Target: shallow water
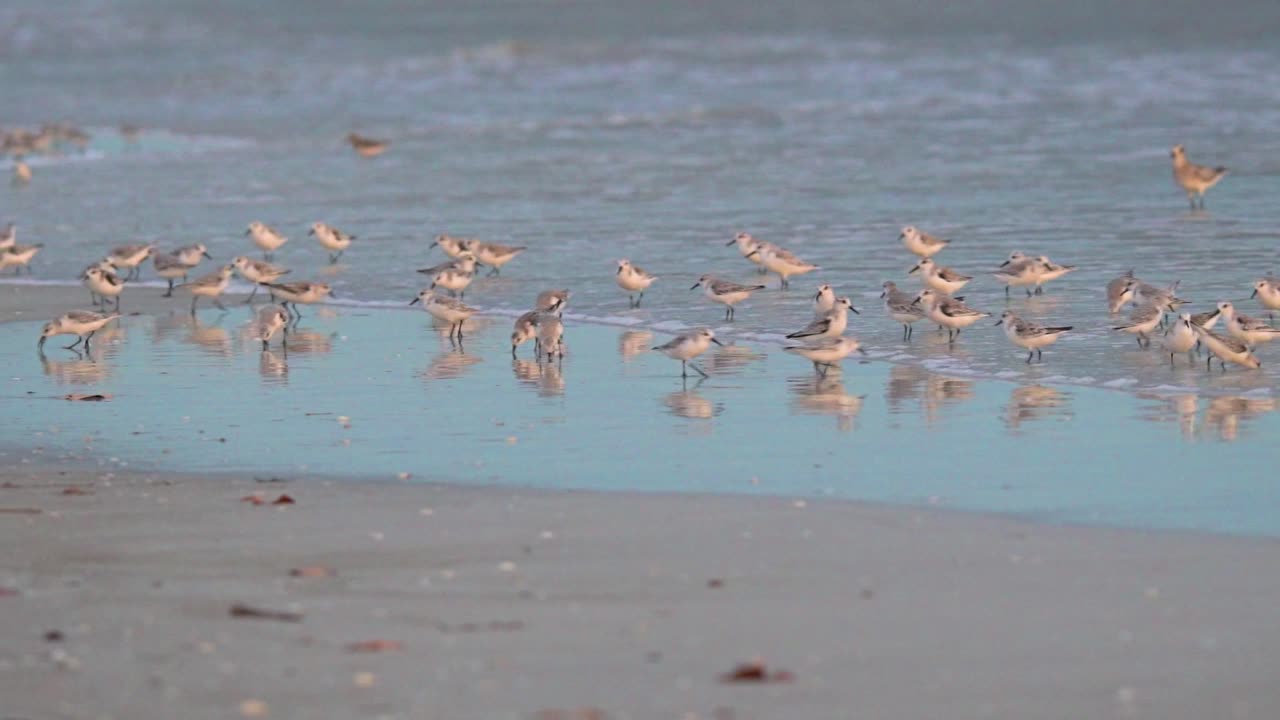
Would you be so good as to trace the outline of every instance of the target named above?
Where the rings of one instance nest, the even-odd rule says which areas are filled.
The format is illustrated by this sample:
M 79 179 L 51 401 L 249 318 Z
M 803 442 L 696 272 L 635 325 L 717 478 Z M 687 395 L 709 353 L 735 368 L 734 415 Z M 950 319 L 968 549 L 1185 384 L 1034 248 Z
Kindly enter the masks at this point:
M 278 255 L 298 279 L 325 276 L 348 300 L 400 304 L 417 292 L 431 236 L 446 231 L 531 246 L 501 277 L 477 281 L 467 299 L 482 307 L 518 311 L 546 287 L 571 287 L 577 319 L 669 328 L 719 322 L 720 312 L 687 288 L 704 271 L 753 280 L 751 267 L 724 243 L 739 229 L 783 244 L 824 267 L 785 293 L 770 290 L 744 305 L 733 332 L 778 335 L 805 323 L 810 287 L 830 281 L 864 310 L 851 327 L 877 355 L 969 375 L 1151 390 L 1171 386 L 1221 395 L 1220 379 L 1169 370 L 1158 352 L 1138 352 L 1132 338 L 1109 330 L 1101 287 L 1128 267 L 1158 285 L 1179 280 L 1194 312 L 1219 299 L 1245 300 L 1252 280 L 1275 268 L 1280 146 L 1273 115 L 1280 97 L 1279 8 L 1273 3 L 1236 3 L 1207 14 L 1191 3 L 1088 3 L 1030 9 L 1019 3 L 789 3 L 786 10 L 721 2 L 670 5 L 595 3 L 569 9 L 555 3 L 391 3 L 369 12 L 334 3 L 273 2 L 266 9 L 241 3 L 13 2 L 0 7 L 0 85 L 6 89 L 6 125 L 65 118 L 91 126 L 96 136 L 86 156 L 35 160 L 35 183 L 0 194 L 0 215 L 19 222 L 22 242 L 45 241 L 36 278 L 67 282 L 111 244 L 144 238 L 170 245 L 205 240 L 220 261 L 249 250 L 242 228 L 254 218 L 275 225 L 294 238 Z M 955 240 L 938 261 L 979 277 L 964 292 L 973 306 L 998 314 L 1006 306 L 1001 287 L 986 273 L 1014 248 L 1081 266 L 1034 301 L 1015 296 L 1009 306 L 1034 319 L 1078 328 L 1048 354 L 1048 367 L 1028 369 L 997 331 L 976 326 L 952 352 L 934 342 L 899 343 L 899 328 L 878 311 L 875 295 L 886 278 L 910 287 L 910 259 L 894 237 L 909 222 Z M 1185 142 L 1193 160 L 1231 166 L 1232 174 L 1210 193 L 1207 212 L 1191 213 L 1169 177 L 1168 147 Z M 625 256 L 662 277 L 636 312 L 612 283 L 613 260 Z M 320 218 L 360 236 L 341 266 L 331 269 L 304 229 Z M 391 153 L 370 162 L 355 159 L 340 139 L 352 129 L 394 140 Z M 1272 348 L 1262 349 L 1263 370 L 1246 390 L 1271 393 L 1280 374 Z M 134 144 L 113 129 L 124 121 L 148 128 Z
M 647 331 L 569 324 L 564 365 L 535 364 L 528 345 L 514 361 L 508 351 L 509 319 L 488 317 L 471 328 L 459 349 L 423 313 L 390 310 L 322 312 L 301 322 L 287 348 L 264 352 L 241 332 L 249 314 L 238 308 L 228 315 L 132 317 L 102 334 L 87 358 L 51 345 L 43 361 L 32 346 L 39 329 L 34 323 L 0 324 L 0 365 L 6 368 L 4 461 L 95 463 L 104 468 L 246 473 L 267 477 L 351 476 L 604 490 L 773 494 L 801 498 L 823 496 L 1013 513 L 1058 521 L 1280 535 L 1280 496 L 1264 467 L 1275 459 L 1270 440 L 1280 428 L 1273 398 L 1243 395 L 1200 398 L 1187 394 L 1146 397 L 1097 389 L 981 381 L 877 362 L 848 362 L 843 371 L 818 379 L 807 362 L 764 344 L 736 345 L 708 354 L 701 362 L 711 379 L 681 381 L 678 364 L 647 349 L 665 337 Z M 106 403 L 67 402 L 64 394 L 110 392 Z

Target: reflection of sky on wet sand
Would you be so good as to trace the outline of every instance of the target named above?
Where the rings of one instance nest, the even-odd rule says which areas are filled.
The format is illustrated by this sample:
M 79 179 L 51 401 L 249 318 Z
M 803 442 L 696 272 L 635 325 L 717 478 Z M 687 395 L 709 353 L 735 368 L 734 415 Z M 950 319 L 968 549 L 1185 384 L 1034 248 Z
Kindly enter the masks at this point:
M 65 439 L 87 436 L 133 466 L 167 462 L 176 469 L 391 477 L 401 472 L 439 480 L 607 489 L 831 495 L 890 502 L 936 501 L 943 506 L 1026 513 L 1066 520 L 1280 532 L 1280 509 L 1262 480 L 1234 484 L 1227 493 L 1204 478 L 1257 476 L 1256 467 L 1272 461 L 1268 440 L 1280 427 L 1274 399 L 1259 395 L 1143 397 L 1089 388 L 969 380 L 910 366 L 849 361 L 823 378 L 773 345 L 744 343 L 709 351 L 697 360 L 712 377 L 680 379 L 678 363 L 648 349 L 670 337 L 661 333 L 567 323 L 566 336 L 574 344 L 561 363 L 537 363 L 528 345 L 517 359 L 510 358 L 510 318 L 492 317 L 469 322 L 461 344 L 419 312 L 325 309 L 313 311 L 267 352 L 245 332 L 249 309 L 189 316 L 129 317 L 97 340 L 89 357 L 50 347 L 43 363 L 34 351 L 35 325 L 0 325 L 0 360 L 8 370 L 12 412 L 4 443 L 21 447 L 44 427 L 66 428 Z M 110 392 L 114 399 L 96 412 L 46 400 L 62 396 L 71 384 L 80 392 Z M 97 453 L 68 442 L 63 459 L 101 461 Z M 351 417 L 350 428 L 332 423 L 334 416 Z M 122 429 L 140 426 L 151 430 L 135 437 Z

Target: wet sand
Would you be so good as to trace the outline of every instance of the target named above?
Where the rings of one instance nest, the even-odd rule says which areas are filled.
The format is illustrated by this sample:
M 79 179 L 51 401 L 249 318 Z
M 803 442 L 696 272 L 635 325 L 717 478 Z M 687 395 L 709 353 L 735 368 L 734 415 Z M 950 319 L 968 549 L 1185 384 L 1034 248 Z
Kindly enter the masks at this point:
M 1274 718 L 1280 708 L 1274 673 L 1280 654 L 1274 607 L 1280 592 L 1280 546 L 1275 540 L 1056 526 L 987 515 L 786 498 L 609 494 L 387 483 L 156 474 L 117 474 L 48 467 L 31 451 L 9 450 L 0 473 L 0 716 L 7 718 L 598 718 L 1187 718 Z M 0 287 L 4 319 L 44 319 L 68 308 L 66 289 Z M 759 657 L 785 682 L 730 684 L 720 678 L 735 665 Z M 299 615 L 287 620 L 232 617 L 237 604 Z M 331 570 L 326 577 L 291 577 L 294 568 Z M 132 309 L 168 308 L 137 294 Z M 270 505 L 283 493 L 296 504 Z M 266 505 L 244 501 L 259 492 Z

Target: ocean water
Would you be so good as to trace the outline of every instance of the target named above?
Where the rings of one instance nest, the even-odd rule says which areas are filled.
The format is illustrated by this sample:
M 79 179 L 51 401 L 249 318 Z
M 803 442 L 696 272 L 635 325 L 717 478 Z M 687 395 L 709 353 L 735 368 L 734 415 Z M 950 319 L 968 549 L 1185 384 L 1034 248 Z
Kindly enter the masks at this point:
M 1280 422 L 1275 398 L 1244 393 L 1206 398 L 1184 393 L 1152 395 L 954 377 L 913 366 L 853 360 L 820 379 L 808 362 L 761 344 L 737 344 L 709 353 L 699 361 L 711 378 L 681 380 L 679 363 L 647 350 L 664 336 L 644 330 L 569 324 L 564 363 L 536 364 L 529 345 L 511 358 L 505 317 L 476 322 L 459 348 L 420 311 L 342 309 L 308 316 L 291 335 L 287 350 L 276 344 L 266 353 L 245 331 L 250 313 L 238 307 L 231 312 L 128 317 L 102 334 L 87 357 L 48 344 L 44 358 L 35 352 L 36 323 L 0 324 L 0 348 L 6 421 L 0 463 L 84 464 L 108 473 L 135 470 L 238 474 L 287 479 L 330 477 L 642 492 L 749 493 L 808 499 L 830 497 L 1016 514 L 1046 521 L 1280 535 L 1280 493 L 1268 471 Z M 66 394 L 110 393 L 104 402 L 69 402 Z

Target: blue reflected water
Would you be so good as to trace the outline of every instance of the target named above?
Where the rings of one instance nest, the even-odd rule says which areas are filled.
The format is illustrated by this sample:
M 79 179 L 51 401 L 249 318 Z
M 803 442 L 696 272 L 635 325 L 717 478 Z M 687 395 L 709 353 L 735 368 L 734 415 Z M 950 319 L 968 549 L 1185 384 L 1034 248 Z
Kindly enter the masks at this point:
M 11 463 L 23 447 L 39 446 L 46 461 L 98 462 L 105 466 L 286 476 L 394 477 L 407 472 L 413 480 L 608 490 L 821 496 L 1013 513 L 1058 521 L 1280 535 L 1280 497 L 1268 468 L 1276 458 L 1269 438 L 1280 428 L 1275 401 L 1266 395 L 1142 396 L 1107 390 L 948 377 L 916 366 L 849 362 L 843 371 L 819 379 L 807 363 L 767 344 L 731 346 L 701 358 L 710 380 L 682 382 L 678 363 L 646 350 L 667 336 L 640 330 L 569 324 L 563 366 L 537 364 L 528 345 L 510 358 L 507 317 L 477 318 L 459 349 L 421 312 L 329 309 L 310 313 L 290 338 L 289 349 L 264 351 L 242 331 L 249 313 L 238 309 L 226 315 L 131 317 L 99 336 L 89 358 L 50 345 L 43 363 L 34 348 L 38 327 L 29 323 L 0 324 L 0 362 L 5 368 L 5 455 Z M 103 403 L 66 402 L 66 393 L 111 393 Z

